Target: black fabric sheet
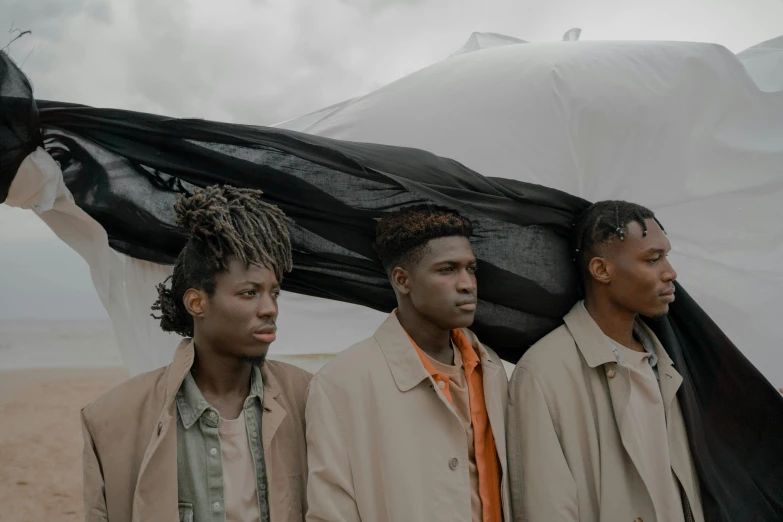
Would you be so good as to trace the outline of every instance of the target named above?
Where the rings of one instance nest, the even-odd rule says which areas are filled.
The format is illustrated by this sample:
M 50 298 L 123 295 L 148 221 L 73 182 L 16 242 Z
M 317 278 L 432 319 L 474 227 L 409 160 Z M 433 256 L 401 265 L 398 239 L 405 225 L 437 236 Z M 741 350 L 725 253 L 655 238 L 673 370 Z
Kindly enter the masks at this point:
M 362 305 L 387 312 L 395 306 L 395 298 L 372 247 L 375 222 L 383 213 L 414 203 L 430 202 L 455 208 L 475 222 L 473 246 L 480 263 L 478 275 L 480 304 L 473 330 L 504 359 L 515 363 L 530 345 L 560 324 L 562 317 L 578 299 L 576 275 L 567 239 L 576 216 L 589 205 L 585 200 L 553 189 L 507 179 L 485 177 L 456 162 L 415 149 L 346 142 L 270 128 L 176 119 L 112 109 L 98 109 L 65 103 L 34 101 L 29 83 L 5 54 L 0 52 L 0 201 L 4 200 L 20 162 L 39 144 L 60 164 L 65 181 L 77 204 L 106 229 L 113 248 L 130 256 L 159 263 L 172 263 L 186 238 L 174 224 L 173 204 L 180 193 L 215 183 L 263 189 L 268 200 L 282 208 L 296 223 L 291 229 L 295 270 L 283 281 L 285 290 Z M 685 379 L 679 395 L 702 488 L 707 521 L 783 521 L 783 399 L 678 284 L 677 297 L 667 318 L 650 322 Z

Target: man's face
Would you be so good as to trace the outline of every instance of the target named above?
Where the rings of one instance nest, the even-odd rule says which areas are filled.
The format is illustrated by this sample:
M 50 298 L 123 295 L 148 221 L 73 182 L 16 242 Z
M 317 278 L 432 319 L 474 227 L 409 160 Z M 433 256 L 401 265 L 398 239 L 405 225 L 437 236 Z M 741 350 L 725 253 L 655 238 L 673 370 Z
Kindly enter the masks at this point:
M 255 265 L 246 266 L 238 260 L 232 260 L 228 265 L 228 269 L 216 276 L 214 294 L 206 299 L 200 330 L 210 339 L 213 347 L 227 355 L 232 355 L 246 359 L 257 364 L 262 362 L 268 351 L 270 344 L 275 340 L 276 324 L 280 287 L 274 272 L 267 268 Z
M 410 267 L 408 287 L 410 300 L 419 313 L 444 330 L 471 326 L 474 320 L 477 301 L 476 267 L 477 262 L 468 239 L 464 237 L 444 237 L 432 240 L 425 246 L 425 252 L 419 261 Z
M 668 314 L 670 303 L 674 301 L 674 285 L 677 275 L 668 260 L 667 256 L 671 248 L 670 242 L 654 219 L 646 220 L 648 232 L 644 237 L 642 228 L 636 221 L 630 224 L 624 241 L 615 240 L 608 247 L 607 264 L 606 268 L 609 279 L 608 288 L 610 298 L 617 304 L 630 311 L 650 318 Z

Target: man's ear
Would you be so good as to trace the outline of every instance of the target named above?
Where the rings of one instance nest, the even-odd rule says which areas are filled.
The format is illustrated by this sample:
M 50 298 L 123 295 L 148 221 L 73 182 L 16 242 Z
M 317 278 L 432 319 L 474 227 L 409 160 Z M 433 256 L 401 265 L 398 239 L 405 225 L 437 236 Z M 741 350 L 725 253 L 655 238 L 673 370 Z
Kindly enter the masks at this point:
M 205 291 L 192 288 L 186 291 L 183 297 L 184 306 L 191 316 L 196 317 L 203 317 L 208 307 L 207 295 Z
M 408 295 L 410 292 L 410 286 L 411 284 L 409 271 L 397 265 L 392 271 L 390 279 L 395 291 L 401 295 Z
M 609 262 L 606 258 L 598 257 L 593 257 L 588 264 L 588 270 L 592 278 L 598 282 L 604 284 L 609 284 L 611 281 L 611 271 L 609 266 Z

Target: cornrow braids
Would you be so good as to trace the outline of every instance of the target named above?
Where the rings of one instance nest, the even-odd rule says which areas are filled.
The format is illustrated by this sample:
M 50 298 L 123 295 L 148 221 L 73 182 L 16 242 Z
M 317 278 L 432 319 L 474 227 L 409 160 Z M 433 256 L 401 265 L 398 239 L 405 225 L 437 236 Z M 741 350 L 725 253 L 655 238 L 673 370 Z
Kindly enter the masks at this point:
M 473 228 L 471 222 L 456 211 L 445 207 L 425 204 L 406 207 L 386 215 L 377 223 L 376 232 L 376 239 L 374 247 L 380 258 L 385 270 L 389 273 L 397 266 L 407 267 L 410 263 L 414 262 L 424 246 L 431 240 L 443 237 L 449 237 L 458 236 L 468 238 L 473 234 Z
M 245 264 L 265 266 L 274 272 L 278 281 L 282 281 L 283 273 L 292 271 L 293 265 L 289 231 L 288 227 L 291 222 L 279 208 L 261 200 L 262 191 L 224 186 L 212 186 L 202 189 L 198 189 L 190 196 L 181 196 L 174 206 L 177 224 L 187 232 L 189 239 L 176 260 L 172 276 L 157 286 L 158 298 L 151 310 L 160 312 L 160 316 L 152 315 L 160 321 L 162 330 L 175 332 L 184 337 L 193 337 L 193 320 L 184 305 L 183 298 L 186 291 L 191 288 L 204 290 L 210 296 L 214 294 L 216 274 L 227 270 L 230 260 L 236 259 Z M 166 287 L 170 278 L 171 288 Z
M 577 262 L 583 278 L 587 278 L 587 267 L 590 261 L 597 253 L 599 247 L 614 239 L 624 240 L 630 224 L 636 221 L 642 228 L 643 236 L 647 237 L 648 229 L 646 221 L 653 218 L 665 234 L 665 229 L 652 211 L 640 205 L 623 201 L 608 200 L 595 203 L 586 209 L 579 217 L 574 225 L 573 241 L 574 261 Z

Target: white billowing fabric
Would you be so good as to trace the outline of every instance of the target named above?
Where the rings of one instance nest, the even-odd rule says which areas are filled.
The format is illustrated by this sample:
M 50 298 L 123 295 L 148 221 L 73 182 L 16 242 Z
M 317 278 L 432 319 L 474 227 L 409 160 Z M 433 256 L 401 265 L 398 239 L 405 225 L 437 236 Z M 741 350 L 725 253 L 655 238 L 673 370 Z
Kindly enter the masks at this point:
M 302 131 L 334 112 L 346 106 L 351 103 L 354 99 L 349 99 L 344 101 L 299 117 L 273 125 L 276 128 L 301 132 Z
M 783 92 L 761 92 L 735 55 L 719 45 L 666 42 L 581 42 L 500 46 L 450 58 L 397 81 L 351 103 L 305 130 L 309 133 L 341 139 L 420 148 L 456 160 L 486 176 L 510 178 L 556 188 L 592 201 L 623 198 L 652 208 L 666 227 L 674 248 L 671 258 L 685 288 L 764 375 L 778 386 L 783 382 L 780 317 L 783 288 L 783 240 L 779 215 L 783 202 Z
M 755 45 L 737 55 L 753 79 L 762 91 L 771 92 L 776 92 L 783 91 L 783 36 Z
M 32 209 L 54 231 L 57 236 L 77 252 L 89 265 L 92 280 L 101 301 L 111 319 L 123 361 L 132 375 L 169 364 L 180 337 L 161 331 L 156 320 L 150 317 L 150 307 L 157 297 L 155 285 L 170 275 L 172 268 L 134 259 L 110 249 L 105 229 L 74 203 L 72 196 L 64 183 L 60 168 L 47 152 L 39 147 L 23 161 L 11 185 L 6 205 Z
M 508 45 L 529 43 L 527 41 L 512 37 L 495 33 L 485 32 L 474 32 L 463 46 L 452 54 L 452 57 L 494 47 Z

